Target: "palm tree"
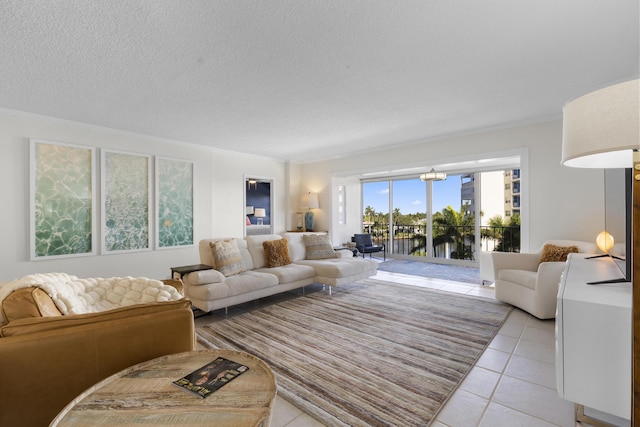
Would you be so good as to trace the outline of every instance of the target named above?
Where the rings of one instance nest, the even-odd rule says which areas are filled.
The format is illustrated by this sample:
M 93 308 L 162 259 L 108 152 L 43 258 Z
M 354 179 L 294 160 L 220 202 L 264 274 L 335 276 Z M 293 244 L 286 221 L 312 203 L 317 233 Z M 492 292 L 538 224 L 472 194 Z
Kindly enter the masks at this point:
M 473 254 L 472 247 L 475 240 L 475 235 L 474 231 L 475 219 L 472 215 L 467 214 L 469 204 L 465 204 L 461 208 L 459 212 L 448 206 L 433 216 L 433 242 L 434 248 L 439 245 L 449 242 L 454 244 L 454 249 L 451 253 L 451 257 L 455 259 L 473 259 Z
M 494 251 L 507 252 L 518 252 L 520 245 L 520 215 L 516 213 L 510 217 L 507 223 L 499 214 L 491 218 L 488 223 L 489 228 L 482 231 L 482 237 L 497 240 L 498 244 L 495 246 Z
M 521 228 L 520 215 L 518 212 L 510 217 L 507 230 L 508 230 L 508 236 L 506 235 L 503 236 L 503 241 L 501 242 L 503 251 L 516 252 L 520 252 L 520 239 L 521 241 L 520 232 Z
M 364 221 L 368 221 L 372 222 L 376 213 L 374 209 L 369 205 L 365 208 L 364 213 Z
M 503 238 L 504 228 L 508 225 L 504 223 L 503 217 L 499 215 L 496 215 L 488 220 L 488 228 L 483 228 L 481 231 L 481 237 L 486 238 L 499 240 Z
M 399 208 L 394 208 L 393 212 L 393 216 L 394 224 L 397 224 L 399 219 L 400 219 L 401 213 Z

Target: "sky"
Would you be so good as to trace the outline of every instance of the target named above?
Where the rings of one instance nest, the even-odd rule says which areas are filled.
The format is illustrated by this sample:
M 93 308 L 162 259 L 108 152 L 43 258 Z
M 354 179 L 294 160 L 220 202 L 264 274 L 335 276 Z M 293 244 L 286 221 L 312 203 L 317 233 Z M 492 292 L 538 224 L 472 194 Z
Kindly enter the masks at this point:
M 401 213 L 405 214 L 421 212 L 426 212 L 426 183 L 416 179 L 408 180 L 395 180 L 393 191 L 393 208 L 399 208 Z M 460 206 L 460 180 L 459 175 L 450 175 L 446 180 L 433 182 L 434 188 L 434 202 L 433 211 L 437 212 L 441 211 L 449 205 L 459 210 Z M 363 205 L 365 209 L 368 206 L 373 207 L 376 212 L 381 212 L 385 213 L 389 210 L 388 195 L 390 190 L 388 181 L 367 183 L 363 187 Z

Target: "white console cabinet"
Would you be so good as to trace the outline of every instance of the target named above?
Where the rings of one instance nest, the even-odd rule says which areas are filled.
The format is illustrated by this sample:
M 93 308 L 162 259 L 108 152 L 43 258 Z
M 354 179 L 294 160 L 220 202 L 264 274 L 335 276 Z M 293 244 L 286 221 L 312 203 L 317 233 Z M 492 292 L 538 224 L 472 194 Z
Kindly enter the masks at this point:
M 558 392 L 561 397 L 572 402 L 626 419 L 631 419 L 632 315 L 632 289 L 631 282 L 591 285 L 586 282 L 611 279 L 622 276 L 610 258 L 585 259 L 584 254 L 570 254 L 561 281 L 558 297 L 556 324 L 556 375 Z

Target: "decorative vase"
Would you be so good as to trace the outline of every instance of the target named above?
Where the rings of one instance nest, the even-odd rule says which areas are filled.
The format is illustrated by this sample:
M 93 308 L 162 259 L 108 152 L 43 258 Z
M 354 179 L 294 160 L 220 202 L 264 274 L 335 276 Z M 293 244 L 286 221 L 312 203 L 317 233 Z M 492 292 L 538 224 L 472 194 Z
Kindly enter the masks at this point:
M 308 231 L 314 231 L 314 216 L 313 212 L 310 210 L 306 212 L 305 213 L 304 217 L 305 225 L 305 230 Z
M 296 228 L 298 231 L 302 231 L 303 229 L 303 214 L 300 212 L 299 211 L 296 215 Z

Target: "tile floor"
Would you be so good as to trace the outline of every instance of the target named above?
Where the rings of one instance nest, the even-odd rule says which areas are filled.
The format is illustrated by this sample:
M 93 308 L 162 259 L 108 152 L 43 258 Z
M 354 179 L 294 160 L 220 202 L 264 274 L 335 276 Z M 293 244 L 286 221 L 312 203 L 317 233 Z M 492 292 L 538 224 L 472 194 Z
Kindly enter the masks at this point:
M 459 388 L 438 415 L 432 427 L 549 427 L 553 426 L 570 427 L 583 426 L 575 421 L 573 404 L 558 397 L 555 382 L 554 347 L 555 343 L 554 332 L 555 322 L 551 320 L 543 321 L 515 308 L 505 323 Z M 494 298 L 494 287 L 381 271 L 374 278 L 412 285 L 489 298 Z M 271 427 L 322 427 L 323 423 L 310 417 L 283 399 L 277 397 Z M 626 427 L 630 425 L 628 421 L 593 413 L 617 426 Z M 196 326 L 214 321 L 210 315 L 196 319 Z

